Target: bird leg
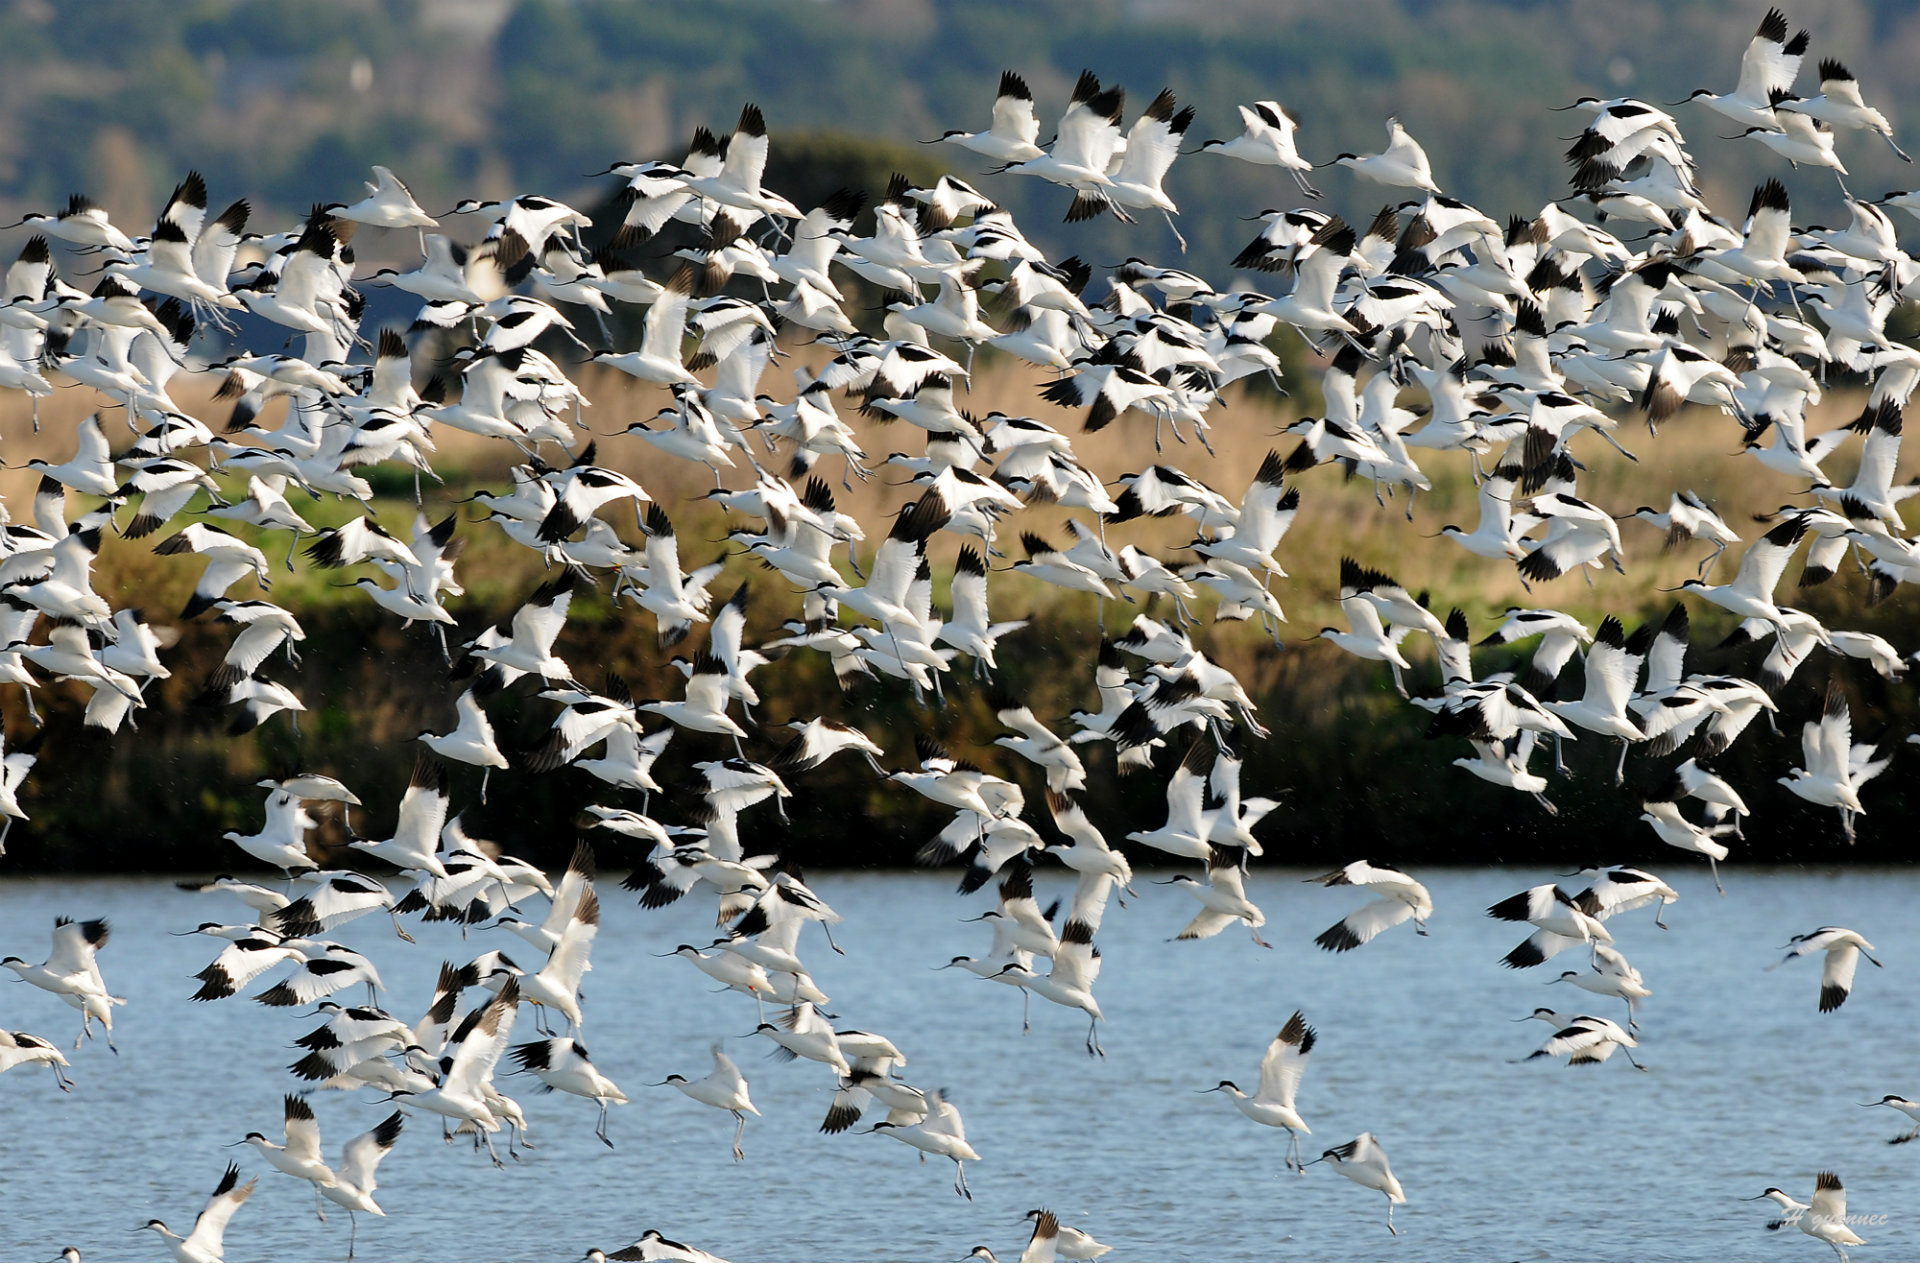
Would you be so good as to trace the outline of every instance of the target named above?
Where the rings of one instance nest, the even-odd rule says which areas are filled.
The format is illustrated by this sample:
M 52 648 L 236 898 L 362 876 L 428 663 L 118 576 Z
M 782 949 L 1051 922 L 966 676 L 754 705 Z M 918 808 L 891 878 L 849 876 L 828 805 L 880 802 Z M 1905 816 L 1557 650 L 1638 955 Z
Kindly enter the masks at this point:
M 324 1200 L 320 1193 L 319 1184 L 314 1186 L 316 1214 L 321 1223 L 327 1223 L 327 1218 L 324 1209 Z
M 1397 1237 L 1397 1229 L 1394 1225 L 1393 1220 L 1393 1202 L 1389 1200 L 1388 1226 L 1391 1234 Z
M 483 767 L 483 778 L 480 790 L 480 800 L 484 806 L 487 801 L 487 790 L 491 767 Z M 443 635 L 442 643 L 444 651 L 445 646 Z M 436 624 L 437 631 L 440 625 Z
M 956 1158 L 956 1179 L 955 1183 L 956 1191 L 965 1197 L 969 1202 L 973 1200 L 970 1190 L 967 1185 L 964 1173 L 964 1164 L 961 1160 Z
M 1614 782 L 1617 787 L 1624 783 L 1624 766 L 1629 742 L 1621 738 L 1621 746 L 1619 759 L 1616 768 Z
M 357 1240 L 357 1216 L 350 1209 L 349 1213 L 350 1223 L 350 1245 L 348 1258 L 353 1259 Z
M 734 1110 L 734 1115 L 736 1119 L 736 1131 L 732 1146 L 732 1156 L 735 1161 L 740 1161 L 744 1159 L 742 1140 L 746 1123 L 744 1114 Z
M 1187 250 L 1187 242 L 1178 229 L 1170 213 L 1163 210 L 1163 215 L 1178 244 L 1180 252 L 1184 254 Z

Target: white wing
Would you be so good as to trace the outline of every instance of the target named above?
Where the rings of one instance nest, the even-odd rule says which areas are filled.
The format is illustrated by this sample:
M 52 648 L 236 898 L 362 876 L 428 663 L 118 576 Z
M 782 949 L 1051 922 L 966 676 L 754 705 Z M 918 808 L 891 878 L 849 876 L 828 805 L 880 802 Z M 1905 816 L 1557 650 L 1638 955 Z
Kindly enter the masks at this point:
M 224 1230 L 240 1206 L 251 1196 L 257 1185 L 257 1177 L 236 1188 L 238 1168 L 230 1166 L 226 1175 L 196 1220 L 193 1229 L 180 1244 L 179 1251 L 197 1250 L 204 1256 L 218 1259 L 224 1254 Z
M 1303 1075 L 1314 1040 L 1314 1032 L 1305 1025 L 1302 1013 L 1296 1011 L 1268 1047 L 1261 1063 L 1259 1097 L 1293 1108 L 1297 1089 Z
M 343 1181 L 369 1194 L 377 1187 L 376 1168 L 393 1147 L 403 1125 L 403 1115 L 396 1111 L 376 1127 L 354 1138 L 344 1146 L 338 1174 Z

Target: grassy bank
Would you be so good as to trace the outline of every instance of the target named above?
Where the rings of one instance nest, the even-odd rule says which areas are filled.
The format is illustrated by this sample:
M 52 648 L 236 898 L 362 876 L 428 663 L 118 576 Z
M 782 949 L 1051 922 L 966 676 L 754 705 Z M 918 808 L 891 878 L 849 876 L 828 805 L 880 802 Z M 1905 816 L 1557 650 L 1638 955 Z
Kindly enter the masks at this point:
M 1450 765 L 1465 743 L 1426 739 L 1427 716 L 1398 699 L 1385 672 L 1312 637 L 1338 619 L 1337 561 L 1347 553 L 1466 613 L 1477 641 L 1509 605 L 1554 605 L 1593 624 L 1610 612 L 1629 624 L 1663 614 L 1704 550 L 1665 553 L 1653 527 L 1624 523 L 1629 573 L 1567 577 L 1528 593 L 1512 566 L 1476 558 L 1435 534 L 1445 522 L 1471 527 L 1477 511 L 1465 460 L 1449 454 L 1424 460 L 1434 485 L 1413 511 L 1325 468 L 1300 478 L 1301 511 L 1278 555 L 1291 574 L 1274 585 L 1289 620 L 1278 648 L 1254 625 L 1207 626 L 1199 640 L 1253 691 L 1272 738 L 1248 743 L 1247 788 L 1285 800 L 1263 830 L 1269 856 L 1293 863 L 1337 862 L 1361 854 L 1416 863 L 1671 857 L 1637 821 L 1638 802 L 1610 784 L 1615 748 L 1589 738 L 1567 749 L 1576 776 L 1549 789 L 1559 817 Z M 174 678 L 152 683 L 137 729 L 112 736 L 80 726 L 83 689 L 52 683 L 40 691 L 45 743 L 21 800 L 33 819 L 12 831 L 3 870 L 232 869 L 242 857 L 219 834 L 258 827 L 261 776 L 295 765 L 337 774 L 368 801 L 355 826 L 377 833 L 389 826 L 422 730 L 449 727 L 456 691 L 426 630 L 406 630 L 329 571 L 279 569 L 285 537 L 260 541 L 277 565 L 269 598 L 295 611 L 308 633 L 298 669 L 275 660 L 264 673 L 290 685 L 309 706 L 297 738 L 283 717 L 237 740 L 195 698 L 229 641 L 231 628 L 174 618 L 200 572 L 197 560 L 154 557 L 150 542 L 109 538 L 95 572 L 101 594 L 181 630 L 165 657 Z M 1757 724 L 1719 764 L 1756 811 L 1736 859 L 1905 860 L 1911 776 L 1905 754 L 1868 790 L 1858 845 L 1847 850 L 1831 814 L 1813 811 L 1773 782 L 1799 759 L 1799 722 L 1814 712 L 1830 663 L 1817 654 L 1781 698 L 1780 736 Z M 830 713 L 864 728 L 904 767 L 919 732 L 1026 784 L 1038 810 L 1039 778 L 990 744 L 999 727 L 964 665 L 950 677 L 945 703 L 920 708 L 904 688 L 875 683 L 842 702 L 824 657 L 799 653 L 758 673 L 763 727 L 748 752 L 766 758 L 784 742 L 784 719 Z M 1739 430 L 1721 415 L 1698 412 L 1680 417 L 1657 436 L 1621 433 L 1637 464 L 1588 439 L 1582 496 L 1621 514 L 1690 486 L 1739 529 L 1802 489 L 1731 454 Z M 788 826 L 761 810 L 748 817 L 748 838 L 812 864 L 901 864 L 945 819 L 850 759 L 800 778 Z M 1069 710 L 1094 704 L 1091 666 L 1098 640 L 1096 603 L 1005 572 L 990 581 L 995 618 L 1030 616 L 1034 624 L 1002 642 L 1000 681 L 1061 729 Z M 464 639 L 506 616 L 545 575 L 540 561 L 458 503 L 478 488 L 505 484 L 506 451 L 444 432 L 424 507 L 431 518 L 461 513 L 463 597 L 449 601 Z M 599 438 L 600 461 L 635 475 L 671 510 L 689 567 L 724 551 L 725 515 L 690 499 L 709 486 L 704 470 L 662 460 L 621 428 L 652 415 L 665 396 L 615 376 L 588 375 L 586 424 Z M 482 807 L 477 770 L 455 768 L 455 803 L 478 833 L 538 861 L 563 861 L 579 803 L 614 797 L 582 773 L 497 773 Z M 584 681 L 615 669 L 643 696 L 678 696 L 679 677 L 656 644 L 651 618 L 611 607 L 603 592 L 576 600 L 560 649 Z M 1088 465 L 1110 475 L 1154 461 L 1151 423 L 1134 414 L 1100 435 L 1078 436 L 1078 419 L 1034 398 L 1039 371 L 983 358 L 969 408 L 1033 414 L 1070 432 Z M 1270 391 L 1236 392 L 1210 414 L 1215 455 L 1173 445 L 1163 457 L 1236 497 L 1293 415 Z M 1106 748 L 1090 757 L 1092 812 L 1111 837 L 1159 823 L 1164 775 L 1117 778 Z M 1835 625 L 1877 631 L 1906 648 L 1910 594 L 1868 611 L 1857 574 L 1790 598 Z M 46 405 L 37 438 L 22 411 L 0 420 L 9 461 L 70 455 L 72 426 L 94 401 L 72 389 Z M 1859 736 L 1897 740 L 1916 725 L 1911 693 L 1844 663 Z M 750 584 L 749 643 L 774 636 L 799 599 L 782 577 L 736 558 L 713 591 Z M 554 713 L 523 684 L 491 705 L 503 749 L 533 746 Z M 1732 620 L 1693 599 L 1695 670 L 1750 673 L 1762 653 L 1713 650 Z M 840 498 L 870 532 L 911 494 L 890 468 Z M 1172 559 L 1192 535 L 1182 517 L 1119 527 L 1112 537 Z M 681 734 L 658 767 L 663 785 L 684 783 L 692 762 L 731 753 L 730 743 Z M 414 516 L 410 479 L 380 477 L 379 520 L 403 535 Z M 869 454 L 919 446 L 913 430 L 860 424 Z M 1022 527 L 1063 537 L 1058 509 L 1027 511 L 1003 537 L 1010 551 Z M 11 746 L 32 734 L 18 689 L 0 691 Z M 1410 642 L 1415 692 L 1438 687 L 1430 645 Z M 940 603 L 958 543 L 944 535 L 931 548 Z M 316 526 L 344 521 L 354 506 L 300 501 Z M 0 483 L 19 516 L 32 480 L 12 471 Z M 1849 418 L 1858 402 L 1835 396 L 1811 428 Z M 1505 667 L 1514 656 L 1487 649 L 1474 657 L 1479 674 Z M 624 537 L 639 539 L 624 505 L 610 513 Z M 1136 608 L 1114 604 L 1104 616 L 1120 629 Z M 678 820 L 684 807 L 671 793 L 655 814 Z M 218 429 L 224 411 L 195 405 Z M 334 820 L 321 841 L 344 841 Z

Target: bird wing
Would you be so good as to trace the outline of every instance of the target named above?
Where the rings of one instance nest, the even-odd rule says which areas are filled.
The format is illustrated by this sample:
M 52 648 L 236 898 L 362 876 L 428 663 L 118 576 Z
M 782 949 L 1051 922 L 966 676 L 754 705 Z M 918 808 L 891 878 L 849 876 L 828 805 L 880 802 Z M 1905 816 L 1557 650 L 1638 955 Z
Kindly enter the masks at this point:
M 1809 1212 L 1813 1223 L 1817 1226 L 1844 1223 L 1846 1212 L 1845 1191 L 1839 1176 L 1829 1172 L 1820 1172 L 1816 1178 L 1816 1187 Z
M 285 1099 L 285 1154 L 291 1159 L 302 1163 L 323 1164 L 319 1126 L 310 1106 L 303 1098 L 289 1094 Z
M 518 645 L 537 650 L 543 654 L 550 652 L 553 644 L 565 624 L 572 590 L 564 588 L 544 599 L 536 598 L 518 609 L 512 618 L 512 638 Z
M 401 800 L 392 841 L 417 852 L 430 855 L 435 851 L 446 816 L 450 797 L 443 770 L 434 764 L 439 774 L 424 782 L 418 772 Z
M 1840 784 L 1850 784 L 1852 739 L 1850 713 L 1844 694 L 1837 686 L 1837 679 L 1836 686 L 1830 687 L 1821 719 L 1818 723 L 1806 725 L 1803 731 L 1803 752 L 1807 761 L 1807 771 L 1814 775 L 1829 778 Z
M 304 240 L 288 258 L 281 271 L 274 293 L 285 307 L 313 310 L 318 302 L 332 262 L 316 248 L 317 241 Z
M 442 1085 L 445 1089 L 475 1092 L 490 1080 L 509 1039 L 519 1003 L 519 986 L 516 979 L 509 979 L 495 998 L 483 1009 L 469 1016 L 453 1055 L 453 1064 Z
M 1415 910 L 1411 905 L 1396 899 L 1382 899 L 1363 906 L 1317 937 L 1316 942 L 1326 950 L 1341 951 L 1351 950 L 1368 942 L 1382 932 L 1411 918 Z
M 1859 949 L 1850 944 L 1826 950 L 1822 979 L 1820 1010 L 1825 1013 L 1837 1009 L 1844 1002 L 1851 990 L 1860 955 Z
M 1765 100 L 1773 90 L 1785 90 L 1791 87 L 1802 61 L 1802 55 L 1789 55 L 1786 51 L 1786 25 L 1770 11 L 1760 29 L 1743 52 L 1736 95 L 1752 100 Z
M 726 1085 L 736 1092 L 744 1090 L 747 1086 L 745 1078 L 738 1066 L 722 1049 L 717 1043 L 712 1049 L 715 1068 L 710 1077 L 713 1081 Z
M 1240 918 L 1226 912 L 1203 908 L 1176 936 L 1176 941 L 1188 941 L 1208 938 L 1220 933 Z
M 1586 659 L 1586 700 L 1608 707 L 1611 713 L 1618 714 L 1623 710 L 1637 683 L 1639 661 L 1622 647 L 1600 640 L 1589 649 Z
M 566 927 L 571 921 L 585 895 L 591 888 L 591 879 L 594 873 L 594 859 L 591 846 L 583 840 L 577 844 L 574 854 L 550 901 L 549 913 L 542 923 L 544 929 L 558 937 L 564 937 Z
M 993 103 L 990 129 L 994 134 L 1032 144 L 1037 140 L 1039 125 L 1033 99 L 1023 80 L 1009 73 L 1002 78 L 1001 91 Z
M 1190 768 L 1186 760 L 1173 773 L 1167 788 L 1168 816 L 1167 829 L 1197 838 L 1205 837 L 1207 832 L 1204 825 L 1205 774 L 1198 768 Z
M 724 714 L 731 698 L 726 675 L 720 671 L 696 671 L 686 682 L 684 700 L 690 709 L 710 712 L 720 716 Z
M 1150 106 L 1129 132 L 1120 168 L 1114 179 L 1119 183 L 1138 184 L 1157 189 L 1179 152 L 1180 140 L 1192 111 L 1184 111 L 1184 118 L 1174 113 L 1172 93 L 1164 92 Z
M 661 295 L 649 308 L 643 321 L 641 355 L 680 363 L 689 301 L 690 278 L 683 281 L 678 273 L 665 286 Z
M 1796 516 L 1770 531 L 1750 545 L 1742 558 L 1738 572 L 1732 586 L 1769 600 L 1807 528 L 1804 517 Z
M 941 1099 L 937 1101 L 930 1101 L 932 1108 L 921 1126 L 922 1131 L 929 1134 L 948 1136 L 961 1142 L 965 1141 L 964 1125 L 958 1109 L 950 1102 Z
M 1106 115 L 1095 113 L 1085 101 L 1076 100 L 1071 103 L 1059 122 L 1056 139 L 1051 151 L 1054 157 L 1064 163 L 1104 171 L 1113 152 L 1121 138 L 1119 125 Z
M 749 190 L 759 189 L 769 155 L 770 145 L 761 113 L 757 106 L 749 104 L 744 107 L 739 123 L 728 142 L 722 168 L 724 174 L 732 176 L 737 186 Z
M 1070 903 L 1069 920 L 1085 924 L 1091 930 L 1098 932 L 1110 896 L 1114 880 L 1110 873 L 1089 871 L 1079 875 Z
M 1055 827 L 1077 845 L 1105 851 L 1110 849 L 1103 835 L 1092 825 L 1078 801 L 1065 794 L 1049 791 L 1048 804 Z
M 878 545 L 870 567 L 866 588 L 887 603 L 898 606 L 905 604 L 906 594 L 914 579 L 922 553 L 921 546 L 909 540 L 888 537 Z
M 196 1219 L 193 1229 L 181 1243 L 180 1250 L 196 1249 L 207 1257 L 220 1258 L 224 1252 L 224 1230 L 239 1207 L 252 1195 L 257 1185 L 257 1177 L 237 1187 L 238 1168 L 231 1166 L 203 1210 Z
M 217 599 L 225 594 L 228 589 L 254 571 L 254 567 L 246 560 L 226 556 L 216 555 L 210 559 L 195 588 L 195 597 Z
M 1296 1010 L 1268 1047 L 1261 1063 L 1259 1098 L 1275 1101 L 1290 1109 L 1294 1106 L 1296 1092 L 1315 1041 L 1315 1032 L 1305 1025 L 1303 1014 Z
M 1243 855 L 1237 847 L 1214 847 L 1208 866 L 1208 882 L 1214 888 L 1241 902 L 1246 902 L 1242 867 Z
M 92 968 L 93 949 L 89 942 L 88 926 L 104 924 L 97 922 L 80 923 L 70 921 L 56 926 L 51 937 L 52 948 L 44 967 L 48 973 L 63 977 L 86 973 Z
M 1385 639 L 1384 626 L 1377 607 L 1364 593 L 1357 593 L 1350 596 L 1343 596 L 1339 603 L 1343 614 L 1355 634 L 1367 639 Z
M 743 585 L 711 621 L 709 632 L 709 652 L 727 668 L 729 674 L 737 673 L 745 622 L 746 589 Z
M 225 947 L 212 963 L 195 977 L 217 989 L 220 995 L 228 995 L 243 988 L 262 973 L 296 956 L 293 950 L 275 946 L 267 939 L 243 939 Z
M 1574 1024 L 1557 1032 L 1537 1050 L 1533 1056 L 1577 1055 L 1592 1052 L 1600 1045 L 1614 1042 L 1615 1030 L 1611 1023 L 1603 1024 L 1597 1019 L 1577 1018 Z
M 203 283 L 222 291 L 226 291 L 228 277 L 249 216 L 251 208 L 244 199 L 232 205 L 214 220 L 206 224 L 194 240 L 191 253 L 192 271 Z
M 600 923 L 600 908 L 597 896 L 589 885 L 584 891 L 558 946 L 554 949 L 541 973 L 568 991 L 576 991 L 587 968 L 592 947 Z
M 1901 441 L 1899 409 L 1889 401 L 1880 416 L 1891 416 L 1891 422 L 1879 421 L 1869 429 L 1863 442 L 1860 463 L 1854 479 L 1854 486 L 1864 491 L 1870 490 L 1883 496 L 1892 484 L 1900 454 Z
M 1044 749 L 1060 745 L 1060 739 L 1041 723 L 1034 714 L 1030 706 L 1023 703 L 999 708 L 995 714 L 998 721 L 1026 737 Z
M 405 1116 L 396 1111 L 374 1128 L 355 1137 L 344 1146 L 338 1175 L 342 1181 L 366 1193 L 371 1193 L 377 1186 L 375 1171 L 378 1165 L 391 1150 L 403 1126 Z

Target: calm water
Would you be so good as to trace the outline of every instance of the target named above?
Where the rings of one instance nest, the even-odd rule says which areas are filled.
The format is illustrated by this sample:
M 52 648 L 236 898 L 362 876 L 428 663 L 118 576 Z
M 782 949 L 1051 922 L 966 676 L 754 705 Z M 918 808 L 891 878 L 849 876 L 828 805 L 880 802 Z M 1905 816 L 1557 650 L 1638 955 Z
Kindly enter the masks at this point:
M 1143 899 L 1110 911 L 1102 935 L 1106 1060 L 1085 1056 L 1081 1017 L 1035 1001 L 1033 1034 L 1022 1036 L 1018 993 L 935 964 L 986 947 L 983 927 L 959 924 L 989 897 L 955 898 L 950 875 L 818 874 L 813 885 L 845 915 L 838 958 L 810 928 L 801 945 L 842 1024 L 886 1033 L 907 1052 L 914 1084 L 949 1089 L 984 1160 L 969 1169 L 972 1204 L 951 1192 L 952 1167 L 880 1136 L 816 1134 L 833 1088 L 824 1066 L 768 1062 L 760 1042 L 732 1041 L 763 1117 L 749 1122 L 745 1163 L 728 1160 L 732 1119 L 647 1082 L 707 1073 L 709 1043 L 753 1030 L 752 1000 L 719 994 L 686 962 L 648 955 L 711 936 L 693 902 L 649 914 L 605 881 L 608 909 L 588 979 L 586 1040 L 598 1064 L 635 1099 L 612 1114 L 613 1151 L 595 1141 L 591 1103 L 541 1094 L 527 1076 L 499 1080 L 529 1111 L 536 1149 L 500 1172 L 417 1116 L 379 1172 L 384 1220 L 361 1218 L 360 1258 L 561 1260 L 628 1243 L 649 1226 L 736 1259 L 958 1259 L 978 1243 L 1017 1259 L 1028 1208 L 1046 1204 L 1115 1247 L 1109 1259 L 1825 1259 L 1828 1248 L 1796 1232 L 1764 1233 L 1764 1210 L 1735 1200 L 1775 1183 L 1805 1198 L 1819 1169 L 1841 1172 L 1854 1213 L 1886 1213 L 1855 1260 L 1920 1258 L 1920 1146 L 1887 1147 L 1904 1120 L 1853 1103 L 1920 1091 L 1914 1036 L 1920 1021 L 1920 876 L 1911 871 L 1728 871 L 1728 897 L 1679 863 L 1666 872 L 1683 895 L 1660 932 L 1646 909 L 1611 922 L 1617 939 L 1656 993 L 1642 1008 L 1642 1075 L 1625 1065 L 1511 1064 L 1549 1034 L 1543 1023 L 1511 1023 L 1539 1003 L 1617 1017 L 1621 1006 L 1496 964 L 1522 933 L 1482 915 L 1485 905 L 1553 874 L 1473 869 L 1424 874 L 1438 906 L 1429 939 L 1401 927 L 1344 958 L 1319 953 L 1311 938 L 1360 900 L 1271 872 L 1249 882 L 1277 950 L 1261 950 L 1240 930 L 1200 944 L 1167 942 L 1194 909 L 1185 893 L 1138 883 Z M 166 932 L 241 916 L 237 902 L 144 880 L 0 882 L 0 953 L 42 960 L 53 915 L 111 918 L 115 934 L 101 961 L 110 986 L 133 1001 L 118 1013 L 119 1059 L 97 1041 L 75 1055 L 71 1098 L 39 1068 L 0 1075 L 0 1259 L 46 1259 L 71 1243 L 93 1258 L 166 1258 L 158 1238 L 129 1235 L 150 1216 L 188 1225 L 230 1156 L 262 1184 L 228 1231 L 229 1260 L 345 1257 L 345 1214 L 317 1223 L 309 1189 L 226 1144 L 255 1129 L 277 1136 L 291 1041 L 312 1023 L 241 999 L 195 1006 L 190 978 L 221 944 Z M 1382 1197 L 1317 1166 L 1303 1179 L 1282 1171 L 1285 1134 L 1256 1126 L 1201 1089 L 1223 1078 L 1252 1082 L 1265 1043 L 1297 1005 L 1321 1034 L 1300 1095 L 1310 1154 L 1372 1129 L 1410 1195 L 1388 1237 Z M 526 956 L 512 936 L 428 926 L 409 947 L 374 916 L 336 935 L 374 956 L 390 987 L 385 1005 L 409 1022 L 425 1009 L 438 963 L 495 947 Z M 1790 934 L 1836 922 L 1876 942 L 1886 970 L 1863 966 L 1854 997 L 1838 1015 L 1817 1014 L 1818 961 L 1762 973 Z M 78 1016 L 51 995 L 11 982 L 0 989 L 0 1025 L 72 1041 Z M 328 1156 L 387 1112 L 370 1092 L 315 1096 Z

